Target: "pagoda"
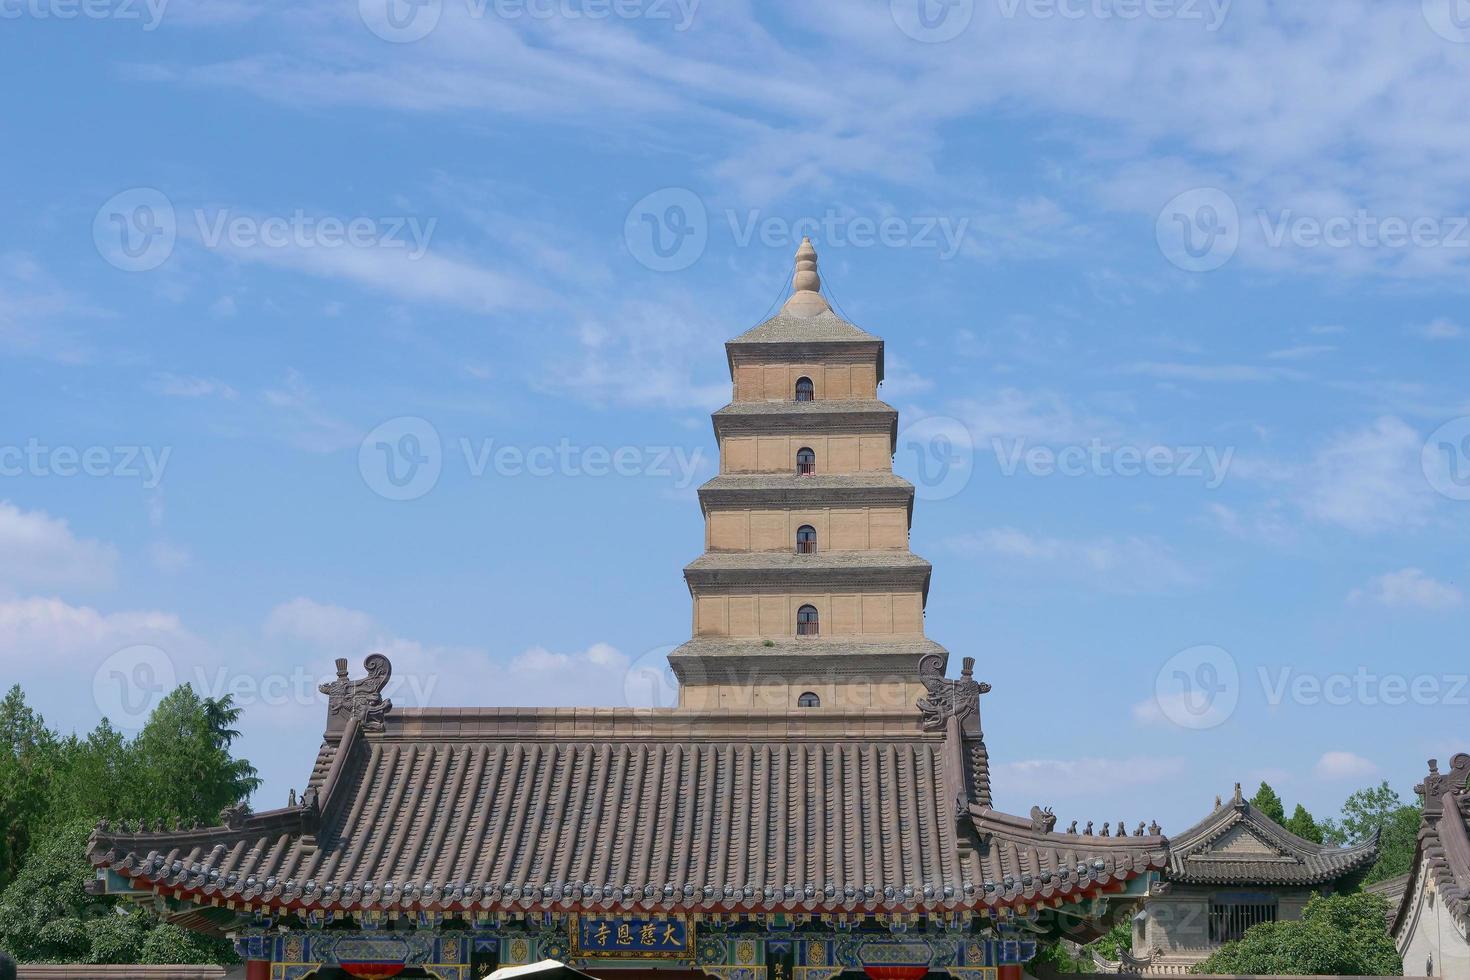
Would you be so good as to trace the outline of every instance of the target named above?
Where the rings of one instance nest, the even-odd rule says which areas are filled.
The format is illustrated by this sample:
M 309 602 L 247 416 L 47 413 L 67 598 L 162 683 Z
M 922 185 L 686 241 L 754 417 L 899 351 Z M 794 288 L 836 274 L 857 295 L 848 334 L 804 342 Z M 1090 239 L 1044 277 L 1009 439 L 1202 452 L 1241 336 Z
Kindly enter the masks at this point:
M 368 657 L 360 678 L 341 660 L 326 694 L 326 721 L 304 794 L 273 810 L 226 809 L 214 828 L 98 826 L 88 846 L 98 893 L 131 896 L 186 926 L 231 937 L 253 980 L 425 977 L 478 980 L 494 969 L 554 959 L 601 977 L 710 976 L 726 980 L 830 980 L 844 974 L 898 980 L 945 974 L 965 980 L 1015 980 L 1041 940 L 1061 934 L 1082 941 L 1104 931 L 1143 896 L 1168 864 L 1168 842 L 1155 831 L 1059 832 L 1050 809 L 1015 817 L 994 810 L 974 659 L 949 677 L 947 652 L 923 634 L 930 567 L 907 547 L 914 488 L 891 472 L 898 413 L 878 399 L 884 343 L 835 314 L 821 292 L 815 249 L 805 240 L 797 254 L 793 293 L 777 315 L 728 343 L 733 401 L 713 415 L 721 472 L 699 491 L 706 522 L 704 553 L 684 570 L 693 605 L 692 638 L 669 657 L 682 689 L 672 708 L 401 708 L 384 698 L 393 667 L 381 654 Z

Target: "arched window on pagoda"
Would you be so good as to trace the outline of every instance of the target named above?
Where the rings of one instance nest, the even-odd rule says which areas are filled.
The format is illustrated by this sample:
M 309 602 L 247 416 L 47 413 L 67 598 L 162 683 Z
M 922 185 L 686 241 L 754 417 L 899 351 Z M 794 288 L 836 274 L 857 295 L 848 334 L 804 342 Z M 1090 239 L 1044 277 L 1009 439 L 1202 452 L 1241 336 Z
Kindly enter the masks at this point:
M 813 450 L 805 447 L 798 450 L 796 456 L 797 476 L 808 476 L 816 474 L 816 458 Z
M 801 554 L 814 554 L 817 550 L 817 534 L 815 528 L 809 525 L 803 525 L 796 531 L 796 553 Z
M 819 632 L 819 619 L 818 610 L 813 605 L 804 605 L 798 610 L 797 619 L 797 636 L 816 636 Z
M 814 385 L 811 379 L 807 377 L 802 377 L 797 380 L 795 387 L 795 400 L 799 402 L 806 402 L 814 400 Z
M 815 692 L 805 692 L 800 694 L 797 700 L 797 706 L 801 708 L 815 708 L 820 707 L 820 698 Z

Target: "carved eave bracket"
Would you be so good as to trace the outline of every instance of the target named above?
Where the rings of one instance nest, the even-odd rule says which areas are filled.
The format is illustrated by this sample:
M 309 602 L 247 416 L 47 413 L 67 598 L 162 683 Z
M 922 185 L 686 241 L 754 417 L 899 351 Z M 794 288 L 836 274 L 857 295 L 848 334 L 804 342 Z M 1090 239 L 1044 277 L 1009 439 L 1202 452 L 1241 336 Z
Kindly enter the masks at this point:
M 356 719 L 364 731 L 382 731 L 385 725 L 385 717 L 392 708 L 392 702 L 380 696 L 392 675 L 391 663 L 386 656 L 374 653 L 363 660 L 367 677 L 357 680 L 349 679 L 346 658 L 336 659 L 336 679 L 319 686 L 319 690 L 328 697 L 328 731 L 341 729 L 349 718 Z

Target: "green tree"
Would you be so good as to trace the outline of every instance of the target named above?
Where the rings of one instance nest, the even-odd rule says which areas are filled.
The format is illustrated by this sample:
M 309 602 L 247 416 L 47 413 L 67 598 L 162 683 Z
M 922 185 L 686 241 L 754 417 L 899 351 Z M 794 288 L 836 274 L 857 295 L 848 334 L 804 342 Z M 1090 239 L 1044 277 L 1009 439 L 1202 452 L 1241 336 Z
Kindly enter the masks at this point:
M 1343 804 L 1341 820 L 1323 820 L 1321 826 L 1325 842 L 1341 845 L 1361 842 L 1381 828 L 1380 857 L 1364 879 L 1369 884 L 1402 874 L 1411 869 L 1423 807 L 1419 803 L 1405 804 L 1386 780 L 1379 785 L 1354 792 Z
M 0 945 L 24 961 L 88 963 L 153 962 L 231 962 L 229 945 L 161 922 L 148 910 L 85 894 L 85 886 L 95 876 L 86 856 L 87 838 L 96 819 L 215 823 L 222 808 L 244 800 L 260 785 L 254 767 L 231 754 L 240 712 L 229 698 L 199 698 L 188 684 L 165 696 L 137 737 L 128 740 L 104 719 L 87 737 L 57 735 L 26 703 L 20 688 L 13 688 L 0 704 Z
M 1280 798 L 1268 783 L 1262 781 L 1258 790 L 1250 802 L 1253 807 L 1272 820 L 1279 824 L 1284 824 L 1286 820 L 1284 806 Z
M 194 934 L 179 937 L 180 928 L 160 921 L 148 910 L 110 898 L 89 896 L 84 886 L 96 876 L 85 855 L 91 827 L 86 821 L 73 821 L 38 837 L 18 878 L 0 894 L 0 945 L 22 962 L 106 964 L 145 963 L 234 963 L 234 952 L 226 940 Z
M 1318 896 L 1309 901 L 1300 921 L 1264 922 L 1248 929 L 1241 939 L 1227 944 L 1193 969 L 1194 973 L 1252 975 L 1301 975 L 1396 976 L 1402 974 L 1402 964 L 1386 926 L 1387 902 L 1380 896 L 1361 892 L 1347 895 Z
M 1322 830 L 1310 813 L 1301 804 L 1297 804 L 1290 818 L 1285 821 L 1284 826 L 1290 831 L 1298 836 L 1319 844 L 1324 843 Z
M 231 757 L 230 747 L 239 734 L 233 727 L 241 713 L 228 696 L 217 700 L 199 697 L 187 683 L 162 699 L 131 746 L 132 765 L 139 778 L 130 784 L 135 790 L 127 808 L 131 816 L 151 821 L 166 821 L 216 823 L 221 808 L 245 800 L 261 785 L 255 770 L 246 760 Z
M 18 685 L 11 688 L 0 704 L 0 889 L 16 878 L 35 830 L 42 825 L 49 808 L 50 790 L 58 760 L 57 737 L 44 725 L 44 720 L 27 705 L 22 691 Z

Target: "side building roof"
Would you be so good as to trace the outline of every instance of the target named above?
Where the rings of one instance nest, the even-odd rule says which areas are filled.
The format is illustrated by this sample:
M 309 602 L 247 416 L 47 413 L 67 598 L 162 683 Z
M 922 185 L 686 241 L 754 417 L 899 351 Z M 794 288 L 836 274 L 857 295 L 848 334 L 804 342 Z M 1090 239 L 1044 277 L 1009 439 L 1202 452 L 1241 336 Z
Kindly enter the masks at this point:
M 1348 847 L 1317 844 L 1289 831 L 1243 799 L 1238 783 L 1232 801 L 1217 806 L 1213 812 L 1195 825 L 1171 838 L 1171 854 L 1166 880 L 1188 884 L 1233 885 L 1316 886 L 1335 882 L 1344 888 L 1356 885 L 1377 860 L 1379 849 L 1377 832 L 1370 840 Z
M 1470 930 L 1470 753 L 1460 753 L 1453 757 L 1449 771 L 1440 773 L 1436 760 L 1429 760 L 1429 774 L 1414 790 L 1423 797 L 1424 804 L 1413 863 L 1404 881 L 1397 909 L 1393 917 L 1393 931 L 1397 934 L 1410 919 L 1412 904 L 1429 878 L 1445 908 L 1458 920 L 1462 929 Z
M 295 806 L 260 813 L 226 810 L 218 827 L 183 830 L 98 826 L 89 844 L 90 860 L 113 889 L 243 910 L 556 911 L 561 910 L 907 912 L 1054 906 L 1123 890 L 1129 880 L 1165 867 L 1168 845 L 1164 837 L 1097 837 L 1055 833 L 1049 814 L 1028 820 L 997 813 L 988 804 L 988 767 L 978 723 L 978 693 L 967 667 L 962 679 L 931 678 L 931 695 L 912 711 L 700 712 L 676 709 L 542 708 L 394 710 L 375 693 L 341 687 L 332 699 L 332 716 L 347 719 L 329 733 L 307 793 Z

